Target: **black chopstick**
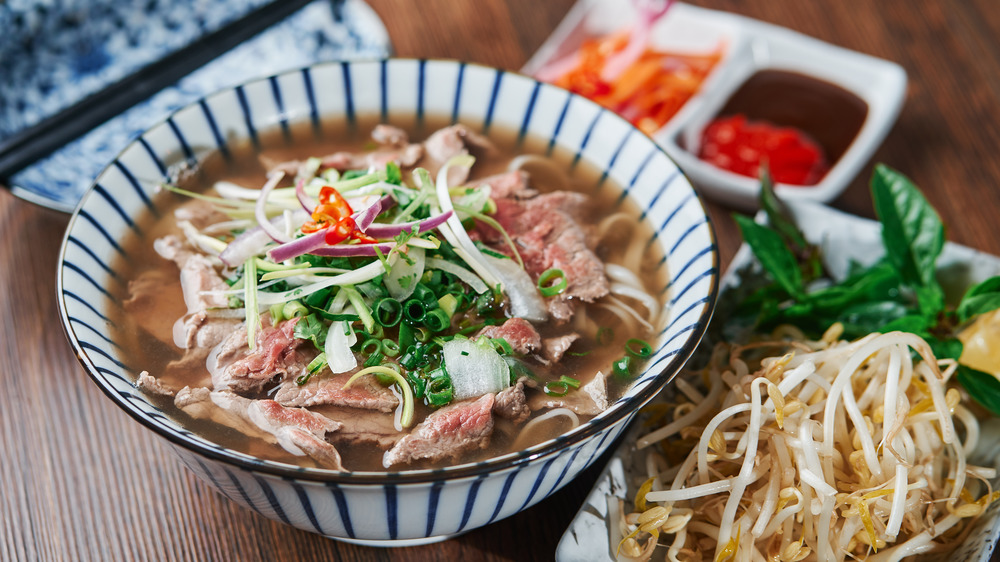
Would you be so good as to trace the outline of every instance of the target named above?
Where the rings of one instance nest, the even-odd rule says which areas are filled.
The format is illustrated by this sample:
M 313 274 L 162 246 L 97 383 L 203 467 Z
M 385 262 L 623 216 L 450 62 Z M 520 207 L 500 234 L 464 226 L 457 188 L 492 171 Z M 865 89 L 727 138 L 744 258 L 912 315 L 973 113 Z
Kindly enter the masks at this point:
M 9 188 L 9 178 L 16 173 L 184 77 L 220 55 L 297 11 L 312 0 L 273 0 L 209 34 L 87 97 L 30 127 L 26 128 L 0 143 L 0 184 Z

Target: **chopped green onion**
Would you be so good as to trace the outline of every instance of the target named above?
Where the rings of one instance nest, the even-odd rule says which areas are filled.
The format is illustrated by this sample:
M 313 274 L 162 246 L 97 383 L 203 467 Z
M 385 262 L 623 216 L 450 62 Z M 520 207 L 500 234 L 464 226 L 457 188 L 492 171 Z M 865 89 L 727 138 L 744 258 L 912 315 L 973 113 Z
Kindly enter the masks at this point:
M 380 353 L 382 350 L 382 340 L 374 338 L 369 338 L 362 343 L 359 350 L 366 355 L 371 355 L 375 353 Z
M 568 393 L 570 388 L 575 389 L 579 388 L 580 384 L 580 381 L 574 378 L 563 375 L 559 380 L 546 383 L 543 388 L 544 393 L 551 396 L 563 396 Z
M 363 366 L 368 367 L 379 365 L 381 365 L 384 358 L 384 354 L 380 351 L 381 347 L 379 350 L 372 354 L 364 361 Z M 380 375 L 376 375 L 379 379 L 379 380 L 385 384 L 391 384 L 391 380 L 387 381 L 384 377 Z
M 450 319 L 456 312 L 459 302 L 457 297 L 453 294 L 447 293 L 437 299 L 438 306 Z
M 414 396 L 417 398 L 424 398 L 427 381 L 414 371 L 407 374 L 407 378 L 413 390 Z
M 295 379 L 295 383 L 300 386 L 306 384 L 311 378 L 315 374 L 327 366 L 326 355 L 322 352 L 307 365 L 305 374 L 301 375 Z
M 514 353 L 513 349 L 509 342 L 502 338 L 490 338 L 491 343 L 498 353 L 502 355 L 513 355 Z
M 431 340 L 432 334 L 428 328 L 424 327 L 419 327 L 414 331 L 414 336 L 418 342 L 425 343 Z
M 248 345 L 250 350 L 255 350 L 256 331 L 260 321 L 258 304 L 257 283 L 257 271 L 256 258 L 250 258 L 245 262 L 244 271 L 244 297 Z
M 400 349 L 399 344 L 395 341 L 391 339 L 386 338 L 381 340 L 381 349 L 386 357 L 396 357 L 400 354 Z
M 444 310 L 438 308 L 426 312 L 423 321 L 424 325 L 432 332 L 440 332 L 445 330 L 450 327 L 450 318 Z
M 284 318 L 283 314 L 284 304 L 280 303 L 276 303 L 271 305 L 269 309 L 269 313 L 271 318 L 272 327 L 277 326 Z
M 301 302 L 296 300 L 297 301 L 290 301 L 283 306 L 281 313 L 284 319 L 288 319 L 309 314 L 308 310 Z
M 437 304 L 437 298 L 433 291 L 423 283 L 416 283 L 412 297 L 418 299 L 430 308 Z
M 627 353 L 635 357 L 642 358 L 646 358 L 652 355 L 652 347 L 646 341 L 636 338 L 628 339 L 625 345 L 625 349 Z
M 612 370 L 613 374 L 621 378 L 629 378 L 632 376 L 631 367 L 632 369 L 631 358 L 627 355 L 614 362 L 612 366 Z
M 438 369 L 444 374 L 431 378 L 426 388 L 426 398 L 429 405 L 433 407 L 441 407 L 451 402 L 454 396 L 454 390 L 451 379 L 447 374 L 443 367 Z
M 347 389 L 359 378 L 367 374 L 379 373 L 391 376 L 399 387 L 402 394 L 402 408 L 400 418 L 400 424 L 403 428 L 407 428 L 412 425 L 414 413 L 414 402 L 413 391 L 408 383 L 406 378 L 397 371 L 385 366 L 379 365 L 365 368 L 360 370 L 350 377 L 342 388 Z
M 399 324 L 398 341 L 401 349 L 407 352 L 414 343 L 413 329 L 409 324 L 404 322 Z
M 397 299 L 390 297 L 384 297 L 376 302 L 373 307 L 374 317 L 378 324 L 384 327 L 391 327 L 397 325 L 403 317 L 403 306 Z
M 580 387 L 580 380 L 564 375 L 560 377 L 559 382 L 562 382 L 575 389 Z
M 540 293 L 545 297 L 555 296 L 564 292 L 568 285 L 565 274 L 561 269 L 552 268 L 545 271 L 539 276 L 537 285 Z
M 427 313 L 425 303 L 416 298 L 411 298 L 406 301 L 403 307 L 404 316 L 410 323 L 417 324 L 421 323 L 424 319 Z

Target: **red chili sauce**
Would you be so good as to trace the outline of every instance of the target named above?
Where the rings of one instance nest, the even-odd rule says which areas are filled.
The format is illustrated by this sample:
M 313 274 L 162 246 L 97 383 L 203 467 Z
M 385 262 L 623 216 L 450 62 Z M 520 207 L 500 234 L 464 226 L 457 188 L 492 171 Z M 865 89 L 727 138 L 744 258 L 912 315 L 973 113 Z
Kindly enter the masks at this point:
M 843 154 L 859 132 L 868 112 L 867 104 L 856 95 L 836 85 L 797 73 L 774 70 L 763 70 L 750 77 L 730 98 L 714 120 L 703 131 L 698 157 L 720 168 L 751 177 L 759 177 L 761 166 L 766 164 L 774 181 L 792 185 L 813 185 L 818 183 Z

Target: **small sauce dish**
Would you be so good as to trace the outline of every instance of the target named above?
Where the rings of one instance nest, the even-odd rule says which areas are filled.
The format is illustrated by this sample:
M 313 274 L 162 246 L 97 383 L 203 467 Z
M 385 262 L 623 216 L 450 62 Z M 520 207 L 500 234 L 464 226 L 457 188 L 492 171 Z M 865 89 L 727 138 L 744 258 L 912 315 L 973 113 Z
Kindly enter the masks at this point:
M 906 73 L 898 64 L 833 45 L 782 27 L 739 15 L 677 3 L 651 28 L 650 45 L 661 49 L 681 52 L 706 53 L 722 46 L 725 51 L 718 64 L 706 78 L 699 91 L 659 130 L 652 135 L 705 195 L 727 205 L 744 209 L 756 207 L 759 179 L 730 172 L 698 158 L 703 131 L 714 119 L 743 113 L 750 121 L 764 121 L 777 127 L 793 127 L 808 134 L 823 148 L 829 168 L 816 182 L 809 185 L 776 184 L 776 192 L 785 199 L 830 202 L 846 188 L 877 149 L 896 120 L 906 95 Z M 631 3 L 608 0 L 580 0 L 523 70 L 530 75 L 572 52 L 586 39 L 618 31 L 633 25 L 637 18 Z

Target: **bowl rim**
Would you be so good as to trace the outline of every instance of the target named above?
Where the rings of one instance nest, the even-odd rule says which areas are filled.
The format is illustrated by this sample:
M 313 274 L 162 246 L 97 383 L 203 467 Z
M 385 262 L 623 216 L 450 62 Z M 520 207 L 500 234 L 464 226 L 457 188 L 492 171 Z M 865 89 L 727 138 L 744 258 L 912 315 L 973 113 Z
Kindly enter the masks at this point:
M 710 273 L 710 286 L 703 311 L 690 331 L 686 342 L 669 360 L 652 382 L 639 392 L 619 403 L 612 415 L 591 419 L 574 429 L 528 448 L 479 461 L 438 468 L 380 472 L 372 471 L 344 472 L 312 467 L 297 467 L 290 464 L 231 454 L 228 447 L 213 448 L 185 438 L 152 422 L 145 413 L 133 406 L 102 382 L 103 378 L 90 365 L 70 323 L 64 295 L 64 264 L 71 234 L 83 207 L 93 193 L 98 180 L 127 151 L 138 141 L 133 139 L 103 168 L 74 209 L 65 231 L 58 258 L 56 293 L 62 327 L 76 357 L 90 378 L 117 406 L 142 425 L 170 443 L 206 458 L 252 472 L 263 473 L 288 479 L 321 483 L 333 482 L 346 485 L 368 485 L 425 484 L 443 480 L 470 478 L 512 469 L 558 453 L 570 446 L 581 443 L 621 422 L 648 402 L 670 382 L 691 357 L 705 333 L 716 308 L 720 278 L 718 246 L 713 222 L 703 199 L 679 165 L 661 145 L 623 118 L 586 98 L 519 72 L 456 59 L 387 56 L 378 58 L 321 62 L 288 69 L 273 75 L 257 77 L 219 89 L 177 109 L 148 127 L 145 132 L 160 127 L 175 115 L 211 97 L 236 88 L 313 68 L 340 65 L 384 64 L 395 61 L 469 66 L 516 75 L 531 82 L 566 92 L 579 102 L 592 105 L 635 130 L 632 134 L 640 134 L 677 168 L 677 172 L 688 184 L 705 219 L 712 262 Z

